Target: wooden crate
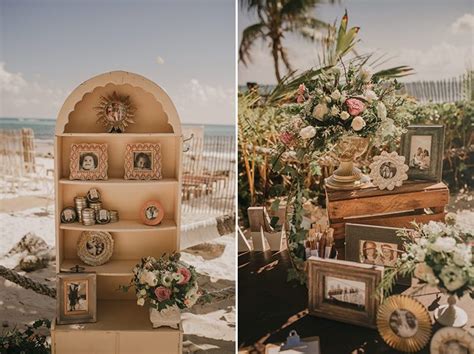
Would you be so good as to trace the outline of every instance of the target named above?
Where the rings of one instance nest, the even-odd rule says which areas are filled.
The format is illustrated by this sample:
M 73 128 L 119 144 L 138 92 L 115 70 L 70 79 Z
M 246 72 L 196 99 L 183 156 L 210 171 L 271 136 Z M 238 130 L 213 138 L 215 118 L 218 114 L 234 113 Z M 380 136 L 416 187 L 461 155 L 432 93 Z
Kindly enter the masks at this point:
M 376 187 L 369 185 L 357 190 L 347 191 L 326 189 L 326 199 L 329 222 L 330 226 L 335 229 L 334 235 L 336 246 L 339 252 L 339 258 L 344 259 L 345 224 L 348 222 L 352 223 L 396 227 L 411 227 L 411 222 L 426 223 L 430 221 L 443 221 L 445 216 L 445 206 L 449 200 L 449 191 L 445 183 L 421 182 L 407 181 L 402 186 L 391 191 L 385 190 L 380 190 Z

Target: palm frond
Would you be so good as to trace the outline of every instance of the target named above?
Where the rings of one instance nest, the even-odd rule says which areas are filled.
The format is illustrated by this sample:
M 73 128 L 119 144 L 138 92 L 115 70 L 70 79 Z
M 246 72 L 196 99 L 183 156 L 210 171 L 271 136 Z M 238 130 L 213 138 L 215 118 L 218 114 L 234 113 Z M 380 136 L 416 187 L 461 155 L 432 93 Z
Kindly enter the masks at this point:
M 259 37 L 264 37 L 263 29 L 265 28 L 265 24 L 261 23 L 257 23 L 252 25 L 251 25 L 244 29 L 242 36 L 241 42 L 239 48 L 239 59 L 245 66 L 249 62 L 251 62 L 251 54 L 250 50 L 252 46 Z
M 398 78 L 407 76 L 412 75 L 416 72 L 411 67 L 403 65 L 404 66 L 399 66 L 387 69 L 381 70 L 375 73 L 374 72 L 373 78 Z

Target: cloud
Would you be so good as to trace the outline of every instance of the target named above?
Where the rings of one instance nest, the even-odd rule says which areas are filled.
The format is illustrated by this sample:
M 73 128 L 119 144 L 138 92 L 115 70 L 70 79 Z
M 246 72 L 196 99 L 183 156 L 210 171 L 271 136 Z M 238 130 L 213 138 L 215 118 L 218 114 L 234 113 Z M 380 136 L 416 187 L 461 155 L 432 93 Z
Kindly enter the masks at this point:
M 472 34 L 474 31 L 474 14 L 472 14 L 466 13 L 457 19 L 451 26 L 451 32 L 454 34 L 458 34 L 466 32 Z
M 9 72 L 6 67 L 6 63 L 0 61 L 0 117 L 20 117 L 43 118 L 55 118 L 58 112 L 67 95 L 67 91 L 34 81 L 29 81 L 23 77 L 23 73 L 17 73 Z
M 161 56 L 157 56 L 156 59 L 157 64 L 161 65 L 165 63 L 165 61 Z
M 206 83 L 202 83 L 199 79 L 194 78 L 180 86 L 183 88 L 178 92 L 169 92 L 178 107 L 182 121 L 186 123 L 203 124 L 226 124 L 231 125 L 235 124 L 235 115 L 234 111 L 235 103 L 235 88 L 225 88 L 221 86 L 214 86 Z

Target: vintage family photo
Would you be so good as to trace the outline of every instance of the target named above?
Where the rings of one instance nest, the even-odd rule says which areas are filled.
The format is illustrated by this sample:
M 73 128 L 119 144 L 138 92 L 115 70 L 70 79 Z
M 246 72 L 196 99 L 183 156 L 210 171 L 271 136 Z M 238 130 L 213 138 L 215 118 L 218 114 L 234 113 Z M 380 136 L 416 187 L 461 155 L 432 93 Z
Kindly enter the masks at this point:
M 410 150 L 410 156 L 409 167 L 421 170 L 426 170 L 430 168 L 431 164 L 431 153 L 432 135 L 414 135 L 411 137 Z
M 417 333 L 418 329 L 418 321 L 415 315 L 411 311 L 404 309 L 397 309 L 389 316 L 389 325 L 393 332 L 398 336 L 404 338 L 408 338 L 413 337 Z
M 92 152 L 85 152 L 80 154 L 79 165 L 79 170 L 82 171 L 93 171 L 97 169 L 99 161 L 99 159 L 96 153 Z
M 89 308 L 88 307 L 88 280 L 76 280 L 72 281 L 65 281 L 64 284 L 64 313 L 67 315 L 80 314 L 88 312 Z
M 145 152 L 134 152 L 134 169 L 137 170 L 151 170 L 152 168 L 152 156 L 153 152 L 149 151 Z
M 372 241 L 370 240 L 359 240 L 359 246 L 361 251 L 360 260 L 361 263 L 372 264 L 384 266 L 394 266 L 398 258 L 398 245 L 394 243 Z
M 396 165 L 391 162 L 384 162 L 380 167 L 380 176 L 381 176 L 386 179 L 390 179 L 394 177 L 395 176 L 397 172 L 397 168 Z
M 125 154 L 125 172 L 124 179 L 130 179 L 143 180 L 158 179 L 162 179 L 161 152 L 161 143 L 135 143 L 133 144 L 127 144 Z
M 324 277 L 324 300 L 325 302 L 352 309 L 364 311 L 365 309 L 365 300 L 366 286 L 364 282 L 357 281 L 346 279 L 329 276 Z

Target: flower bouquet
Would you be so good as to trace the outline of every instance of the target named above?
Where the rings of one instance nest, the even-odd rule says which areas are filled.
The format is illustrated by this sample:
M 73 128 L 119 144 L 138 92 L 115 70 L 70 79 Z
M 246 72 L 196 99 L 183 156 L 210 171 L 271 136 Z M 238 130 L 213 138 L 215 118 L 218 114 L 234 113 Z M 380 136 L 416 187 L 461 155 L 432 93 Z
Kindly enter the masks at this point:
M 341 61 L 341 66 L 334 66 L 322 71 L 320 75 L 305 83 L 300 85 L 296 93 L 296 103 L 287 105 L 287 112 L 292 117 L 280 136 L 282 145 L 289 149 L 295 150 L 300 157 L 305 155 L 317 159 L 331 151 L 335 150 L 339 157 L 340 163 L 338 170 L 327 180 L 327 184 L 332 187 L 342 189 L 352 189 L 356 187 L 362 172 L 353 166 L 353 160 L 365 152 L 371 139 L 375 145 L 379 146 L 400 135 L 410 119 L 409 115 L 400 113 L 399 109 L 405 101 L 396 93 L 400 86 L 396 79 L 391 79 L 373 75 L 370 69 L 352 63 L 346 68 Z
M 141 263 L 135 266 L 133 270 L 133 278 L 129 286 L 121 286 L 126 291 L 133 286 L 137 297 L 137 304 L 143 307 L 147 301 L 150 308 L 150 319 L 154 328 L 162 326 L 168 326 L 177 328 L 180 320 L 180 309 L 190 308 L 194 305 L 202 294 L 198 286 L 195 268 L 179 260 L 180 255 L 176 253 L 166 257 L 164 256 L 158 259 L 151 257 L 142 258 Z
M 398 260 L 394 268 L 386 270 L 382 283 L 382 287 L 385 293 L 390 292 L 396 277 L 400 275 L 411 275 L 418 279 L 422 286 L 428 285 L 437 287 L 444 293 L 449 295 L 448 304 L 438 308 L 435 313 L 435 317 L 441 325 L 461 327 L 467 322 L 467 315 L 463 310 L 456 306 L 456 296 L 460 297 L 467 293 L 474 297 L 473 287 L 474 283 L 474 268 L 472 264 L 472 252 L 470 243 L 473 239 L 473 235 L 463 230 L 455 224 L 455 218 L 452 213 L 447 215 L 447 224 L 432 221 L 425 225 L 416 225 L 415 230 L 401 230 L 399 236 L 403 237 L 406 252 Z

